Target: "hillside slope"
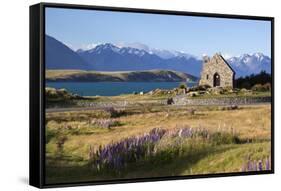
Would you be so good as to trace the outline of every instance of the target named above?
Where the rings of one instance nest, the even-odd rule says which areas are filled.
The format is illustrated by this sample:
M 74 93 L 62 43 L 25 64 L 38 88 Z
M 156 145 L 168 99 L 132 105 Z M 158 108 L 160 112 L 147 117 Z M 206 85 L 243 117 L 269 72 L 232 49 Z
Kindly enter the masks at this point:
M 98 72 L 94 71 L 72 70 L 46 70 L 46 81 L 49 82 L 172 82 L 189 81 L 191 82 L 199 80 L 196 77 L 185 73 L 167 70 L 159 70 L 137 71 L 115 72 Z
M 46 60 L 45 64 L 47 69 L 81 69 L 86 70 L 90 69 L 90 67 L 87 62 L 84 61 L 78 54 L 62 43 L 54 38 L 50 36 L 46 35 L 45 37 L 46 47 L 45 52 L 46 56 Z

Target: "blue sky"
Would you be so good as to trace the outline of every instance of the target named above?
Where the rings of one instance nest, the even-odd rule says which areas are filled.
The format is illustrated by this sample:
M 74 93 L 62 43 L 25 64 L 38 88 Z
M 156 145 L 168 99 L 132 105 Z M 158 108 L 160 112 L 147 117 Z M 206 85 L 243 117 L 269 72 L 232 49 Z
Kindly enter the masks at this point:
M 46 8 L 46 34 L 51 36 L 75 49 L 81 48 L 91 44 L 105 43 L 107 42 L 115 44 L 126 43 L 142 43 L 147 45 L 152 48 L 183 51 L 198 56 L 205 54 L 212 55 L 217 52 L 231 56 L 235 56 L 246 53 L 262 52 L 270 57 L 271 52 L 271 44 L 270 40 L 271 34 L 270 21 L 259 21 L 236 19 L 229 19 L 185 16 L 163 15 L 152 14 L 130 13 L 71 9 L 53 8 Z

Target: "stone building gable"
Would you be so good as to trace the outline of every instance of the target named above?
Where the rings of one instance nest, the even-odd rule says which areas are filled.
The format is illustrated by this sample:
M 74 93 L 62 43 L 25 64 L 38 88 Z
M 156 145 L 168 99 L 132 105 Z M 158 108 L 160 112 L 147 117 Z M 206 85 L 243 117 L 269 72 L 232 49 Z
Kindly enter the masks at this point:
M 207 57 L 206 56 L 203 60 L 203 68 L 201 72 L 201 78 L 199 82 L 199 85 L 208 85 L 212 87 L 218 86 L 223 87 L 231 87 L 233 88 L 234 83 L 235 73 L 234 71 L 226 61 L 220 54 L 215 54 L 211 59 Z

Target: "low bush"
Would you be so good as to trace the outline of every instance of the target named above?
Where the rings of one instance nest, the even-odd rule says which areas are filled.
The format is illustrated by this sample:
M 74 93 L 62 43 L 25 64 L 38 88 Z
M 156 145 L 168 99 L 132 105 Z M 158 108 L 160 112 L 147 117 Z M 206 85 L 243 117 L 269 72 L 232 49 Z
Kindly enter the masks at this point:
M 106 108 L 105 110 L 108 114 L 109 112 L 110 117 L 113 118 L 122 117 L 120 116 L 126 115 L 126 114 L 125 110 L 117 110 L 113 107 L 108 107 L 110 108 Z
M 57 132 L 48 128 L 46 128 L 45 139 L 45 143 L 48 144 L 52 138 L 53 139 L 55 137 Z
M 108 119 L 104 118 L 106 119 L 93 119 L 91 122 L 92 125 L 102 128 L 106 128 L 110 129 L 112 127 L 119 126 L 120 124 L 121 123 L 116 120 L 112 119 Z
M 238 136 L 231 134 L 233 133 L 220 132 L 216 132 L 214 133 L 210 136 L 210 140 L 212 144 L 216 145 L 227 144 L 237 144 L 241 143 L 241 142 Z
M 65 134 L 58 134 L 56 137 L 56 144 L 57 152 L 56 150 L 57 154 L 57 157 L 62 157 L 63 155 L 63 151 L 65 142 L 69 139 L 68 138 Z
M 270 91 L 271 89 L 271 84 L 269 83 L 267 83 L 263 85 L 261 84 L 255 84 L 251 89 L 254 91 L 262 91 L 260 92 Z
M 187 89 L 187 85 L 185 83 L 181 83 L 179 86 L 180 89 Z

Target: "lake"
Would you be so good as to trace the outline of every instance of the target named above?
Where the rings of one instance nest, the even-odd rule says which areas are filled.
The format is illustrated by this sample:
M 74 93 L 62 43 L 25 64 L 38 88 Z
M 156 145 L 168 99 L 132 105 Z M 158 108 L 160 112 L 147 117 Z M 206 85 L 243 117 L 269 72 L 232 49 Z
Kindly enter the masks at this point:
M 114 96 L 122 94 L 130 94 L 134 92 L 148 92 L 155 89 L 159 88 L 160 89 L 172 89 L 179 86 L 182 82 L 46 82 L 46 87 L 52 87 L 57 89 L 60 88 L 64 88 L 73 93 L 83 96 L 93 96 L 97 95 L 104 96 Z M 189 88 L 197 83 L 186 83 L 186 84 Z

